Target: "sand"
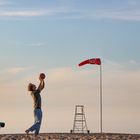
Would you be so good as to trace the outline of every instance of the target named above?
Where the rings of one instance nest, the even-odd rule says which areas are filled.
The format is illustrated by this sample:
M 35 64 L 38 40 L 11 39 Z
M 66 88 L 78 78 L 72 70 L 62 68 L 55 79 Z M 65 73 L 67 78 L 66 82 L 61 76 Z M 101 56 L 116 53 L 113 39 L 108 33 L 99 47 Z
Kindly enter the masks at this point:
M 63 133 L 42 133 L 38 136 L 36 137 L 35 138 L 33 134 L 25 135 L 27 134 L 1 134 L 0 136 L 0 140 L 140 140 L 140 134 L 123 134 L 107 133 L 101 133 L 103 134 L 97 133 L 83 134 L 79 134 Z

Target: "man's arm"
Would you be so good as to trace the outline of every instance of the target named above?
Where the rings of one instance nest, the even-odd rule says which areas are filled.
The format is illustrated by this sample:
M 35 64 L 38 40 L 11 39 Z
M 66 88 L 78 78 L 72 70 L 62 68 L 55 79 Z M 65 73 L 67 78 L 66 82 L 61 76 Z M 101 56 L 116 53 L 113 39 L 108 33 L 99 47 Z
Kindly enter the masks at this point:
M 43 79 L 40 79 L 40 83 L 37 89 L 41 90 L 40 91 L 44 89 L 45 85 L 45 83 Z

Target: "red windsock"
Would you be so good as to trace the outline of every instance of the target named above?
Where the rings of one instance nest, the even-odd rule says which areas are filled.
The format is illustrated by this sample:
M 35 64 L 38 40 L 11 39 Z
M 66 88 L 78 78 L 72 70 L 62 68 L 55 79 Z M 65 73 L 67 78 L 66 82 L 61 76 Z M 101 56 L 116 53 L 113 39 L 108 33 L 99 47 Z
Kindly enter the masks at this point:
M 100 58 L 94 58 L 90 59 L 83 61 L 80 63 L 79 62 L 79 66 L 82 66 L 86 64 L 94 64 L 101 65 L 101 61 Z

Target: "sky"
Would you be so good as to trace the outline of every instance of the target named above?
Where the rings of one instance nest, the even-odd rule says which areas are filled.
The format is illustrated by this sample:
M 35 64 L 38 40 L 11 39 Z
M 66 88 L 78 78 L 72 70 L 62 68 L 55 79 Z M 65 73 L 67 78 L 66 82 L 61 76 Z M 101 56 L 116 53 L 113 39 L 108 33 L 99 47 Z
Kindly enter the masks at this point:
M 75 105 L 84 105 L 84 111 L 88 128 L 91 132 L 96 133 L 100 132 L 100 96 L 99 92 L 100 83 L 99 79 L 100 67 L 97 65 L 86 65 L 82 67 L 78 67 L 79 63 L 84 60 L 97 57 L 101 59 L 102 63 L 103 112 L 103 132 L 120 133 L 140 133 L 140 101 L 140 88 L 139 84 L 140 78 L 140 26 L 140 0 L 50 0 L 0 0 L 0 85 L 0 121 L 6 123 L 5 128 L 1 129 L 0 133 L 22 133 L 31 126 L 34 120 L 33 115 L 33 102 L 29 92 L 27 90 L 28 83 L 31 82 L 37 85 L 39 84 L 39 73 L 44 72 L 46 75 L 46 88 L 41 92 L 42 99 L 43 121 L 40 132 L 70 132 L 73 126 L 75 109 Z

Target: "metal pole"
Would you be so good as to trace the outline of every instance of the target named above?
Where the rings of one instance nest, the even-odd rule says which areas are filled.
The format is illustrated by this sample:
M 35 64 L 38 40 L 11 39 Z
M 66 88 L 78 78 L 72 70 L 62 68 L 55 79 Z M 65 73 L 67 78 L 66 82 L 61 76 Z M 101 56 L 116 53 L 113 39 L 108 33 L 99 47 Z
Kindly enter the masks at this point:
M 102 68 L 100 64 L 100 130 L 102 134 Z

